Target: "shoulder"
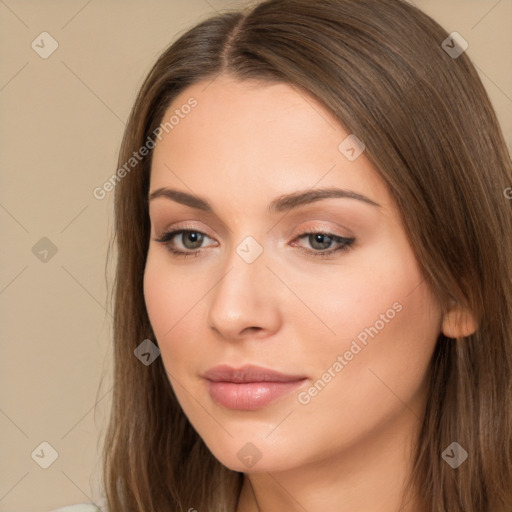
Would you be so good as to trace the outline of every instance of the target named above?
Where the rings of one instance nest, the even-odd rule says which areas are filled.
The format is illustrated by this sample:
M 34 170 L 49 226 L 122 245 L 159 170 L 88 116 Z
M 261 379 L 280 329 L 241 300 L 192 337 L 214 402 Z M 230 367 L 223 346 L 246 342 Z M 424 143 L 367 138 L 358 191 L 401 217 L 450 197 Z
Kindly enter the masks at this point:
M 66 506 L 50 511 L 51 512 L 100 512 L 100 509 L 96 506 L 90 503 L 86 504 L 77 504 Z

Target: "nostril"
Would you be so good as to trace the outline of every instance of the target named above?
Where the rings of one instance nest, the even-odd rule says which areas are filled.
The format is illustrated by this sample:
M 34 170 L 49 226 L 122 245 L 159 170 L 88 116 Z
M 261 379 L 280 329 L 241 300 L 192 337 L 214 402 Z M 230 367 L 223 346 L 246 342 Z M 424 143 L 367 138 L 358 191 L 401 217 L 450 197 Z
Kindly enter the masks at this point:
M 243 333 L 247 332 L 245 331 L 251 332 L 263 330 L 262 329 L 261 327 L 247 327 L 241 332 Z

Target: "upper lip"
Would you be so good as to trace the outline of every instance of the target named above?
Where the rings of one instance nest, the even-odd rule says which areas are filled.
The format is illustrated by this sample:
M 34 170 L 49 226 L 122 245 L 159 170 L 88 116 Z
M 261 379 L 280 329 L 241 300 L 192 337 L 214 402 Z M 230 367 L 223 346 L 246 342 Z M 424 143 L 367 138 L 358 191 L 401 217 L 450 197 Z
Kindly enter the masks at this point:
M 248 383 L 251 382 L 289 382 L 302 380 L 306 378 L 304 375 L 296 375 L 286 374 L 270 369 L 254 365 L 245 365 L 239 368 L 234 368 L 226 364 L 222 364 L 211 368 L 204 373 L 203 377 L 211 381 L 218 382 Z

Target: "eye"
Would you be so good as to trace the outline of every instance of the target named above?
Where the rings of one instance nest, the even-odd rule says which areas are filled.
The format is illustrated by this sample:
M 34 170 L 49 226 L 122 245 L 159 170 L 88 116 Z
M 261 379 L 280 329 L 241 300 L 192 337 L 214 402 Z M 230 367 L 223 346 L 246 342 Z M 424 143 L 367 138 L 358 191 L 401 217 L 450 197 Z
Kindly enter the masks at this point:
M 306 249 L 302 247 L 303 251 L 315 257 L 329 257 L 333 254 L 339 251 L 346 251 L 350 249 L 356 238 L 348 238 L 335 235 L 331 233 L 323 232 L 306 232 L 297 237 L 298 240 L 306 239 L 314 250 Z M 332 247 L 333 242 L 339 244 L 333 248 L 329 249 L 329 247 Z
M 204 240 L 209 237 L 205 234 L 196 230 L 180 229 L 164 233 L 160 238 L 155 238 L 154 240 L 165 245 L 169 252 L 177 256 L 199 256 L 203 249 L 202 245 Z M 324 232 L 306 232 L 297 236 L 296 240 L 307 239 L 313 250 L 298 246 L 301 250 L 309 255 L 317 257 L 329 257 L 339 251 L 346 251 L 350 249 L 356 238 L 347 238 Z M 176 238 L 181 241 L 182 248 L 176 247 Z M 330 248 L 334 244 L 338 244 L 334 248 Z M 290 244 L 295 247 L 298 244 Z
M 205 238 L 209 238 L 208 236 L 200 231 L 183 229 L 166 232 L 159 238 L 155 238 L 155 241 L 164 244 L 171 253 L 176 255 L 189 256 L 187 255 L 199 256 L 201 246 Z M 176 248 L 174 238 L 178 238 L 185 250 Z M 179 238 L 178 235 L 182 235 Z

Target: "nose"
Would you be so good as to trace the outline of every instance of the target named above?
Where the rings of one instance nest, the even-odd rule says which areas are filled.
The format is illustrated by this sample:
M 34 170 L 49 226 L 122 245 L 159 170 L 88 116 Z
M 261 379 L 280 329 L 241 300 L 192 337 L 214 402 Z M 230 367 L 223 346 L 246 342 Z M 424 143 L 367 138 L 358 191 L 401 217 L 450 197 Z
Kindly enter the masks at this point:
M 283 294 L 282 285 L 267 266 L 265 251 L 254 261 L 250 263 L 244 261 L 234 249 L 223 269 L 222 276 L 212 290 L 208 315 L 208 321 L 209 327 L 226 340 L 240 340 L 246 337 L 266 337 L 278 330 L 281 320 L 280 308 L 284 302 L 285 298 Z

